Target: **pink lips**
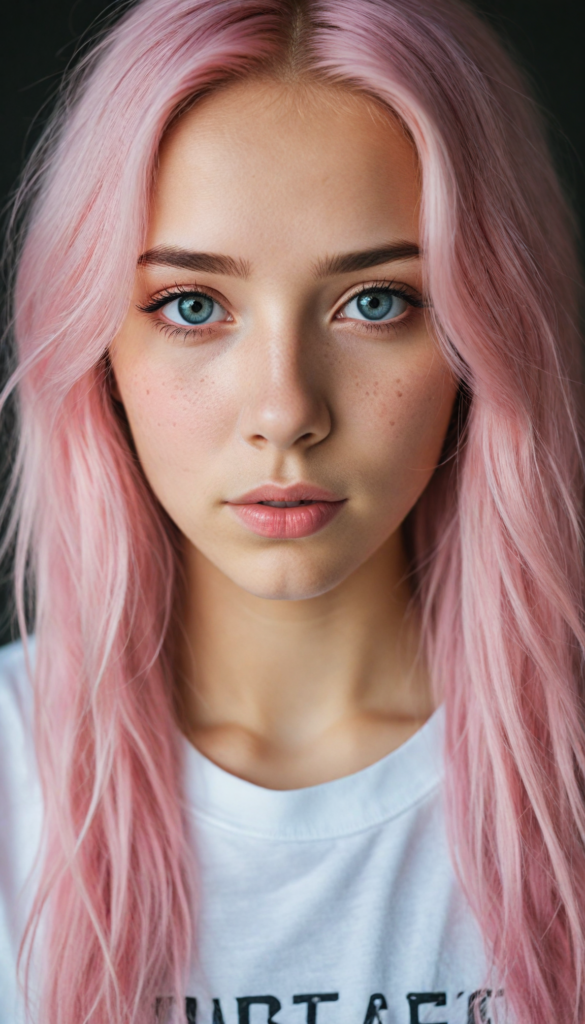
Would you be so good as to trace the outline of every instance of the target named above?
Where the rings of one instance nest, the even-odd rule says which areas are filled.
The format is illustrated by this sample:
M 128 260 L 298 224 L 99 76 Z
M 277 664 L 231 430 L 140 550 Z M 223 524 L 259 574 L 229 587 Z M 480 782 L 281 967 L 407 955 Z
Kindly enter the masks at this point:
M 278 539 L 295 539 L 309 536 L 320 530 L 334 518 L 345 503 L 345 499 L 340 499 L 329 491 L 309 485 L 297 484 L 287 487 L 268 485 L 253 490 L 227 503 L 245 526 L 258 535 Z

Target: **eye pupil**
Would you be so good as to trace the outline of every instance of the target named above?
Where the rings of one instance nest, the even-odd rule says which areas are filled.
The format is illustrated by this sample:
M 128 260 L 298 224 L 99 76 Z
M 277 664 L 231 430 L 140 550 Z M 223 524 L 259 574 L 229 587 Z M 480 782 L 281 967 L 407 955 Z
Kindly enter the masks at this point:
M 378 290 L 379 291 L 365 292 L 360 295 L 357 300 L 357 305 L 361 313 L 367 318 L 373 320 L 377 320 L 387 316 L 391 309 L 394 299 L 394 295 L 386 291 Z
M 182 318 L 187 322 L 193 324 L 200 324 L 206 322 L 210 317 L 213 311 L 214 302 L 210 297 L 202 294 L 183 296 L 178 302 L 178 310 Z

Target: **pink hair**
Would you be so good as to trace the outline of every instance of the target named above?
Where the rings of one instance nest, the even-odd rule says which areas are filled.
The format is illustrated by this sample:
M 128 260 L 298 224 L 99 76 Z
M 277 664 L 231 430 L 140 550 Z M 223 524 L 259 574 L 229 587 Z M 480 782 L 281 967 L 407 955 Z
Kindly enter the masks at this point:
M 37 653 L 35 671 L 38 756 L 46 804 L 43 874 L 27 935 L 30 941 L 45 914 L 44 991 L 39 1018 L 47 1024 L 138 1024 L 152 1019 L 157 995 L 182 991 L 192 945 L 193 881 L 183 819 L 178 744 L 167 637 L 177 582 L 177 535 L 145 483 L 109 387 L 106 352 L 125 315 L 144 238 L 157 151 L 164 129 L 182 106 L 225 81 L 259 72 L 331 80 L 375 96 L 398 113 L 416 143 L 423 174 L 423 222 L 428 281 L 440 341 L 462 383 L 449 449 L 409 520 L 430 672 L 447 712 L 447 805 L 454 861 L 518 1024 L 583 1022 L 585 931 L 585 752 L 582 695 L 582 460 L 577 415 L 576 261 L 567 215 L 525 87 L 490 33 L 471 13 L 451 0 L 311 0 L 300 8 L 286 0 L 145 0 L 129 10 L 82 64 L 21 192 L 32 196 L 13 309 L 20 364 L 8 388 L 18 385 L 21 441 L 17 463 L 18 585 L 21 625 L 24 630 L 23 589 L 29 565 L 34 583 Z

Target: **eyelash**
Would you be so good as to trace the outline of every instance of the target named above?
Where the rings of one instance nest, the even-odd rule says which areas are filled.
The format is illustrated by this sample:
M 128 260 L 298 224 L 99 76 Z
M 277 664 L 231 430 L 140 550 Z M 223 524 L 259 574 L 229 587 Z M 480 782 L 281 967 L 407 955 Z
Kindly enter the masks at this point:
M 381 281 L 366 282 L 346 297 L 340 309 L 361 294 L 375 290 L 385 290 L 403 299 L 414 309 L 427 308 L 428 303 L 412 294 L 412 292 L 394 281 L 380 280 Z M 136 306 L 139 311 L 148 315 L 155 313 L 167 304 L 180 296 L 200 292 L 219 302 L 207 289 L 196 286 L 177 285 L 166 289 L 152 298 L 150 302 Z M 154 319 L 155 326 L 171 338 L 184 338 L 201 337 L 213 332 L 218 322 L 206 327 L 184 327 L 159 319 Z M 400 330 L 409 322 L 412 314 L 408 313 L 405 318 L 395 321 L 378 322 L 356 321 L 349 318 L 338 318 L 354 325 L 359 322 L 360 329 L 376 333 Z
M 191 295 L 197 292 L 208 296 L 221 305 L 209 290 L 195 285 L 187 286 L 177 284 L 156 294 L 148 303 L 137 305 L 137 309 L 144 314 L 153 314 L 173 300 L 184 295 Z M 154 322 L 155 326 L 168 336 L 172 338 L 188 338 L 206 336 L 217 326 L 217 322 L 207 327 L 182 327 L 157 318 Z
M 392 280 L 368 281 L 360 286 L 348 296 L 344 300 L 340 307 L 340 310 L 359 295 L 376 290 L 383 290 L 404 300 L 413 309 L 423 309 L 429 305 L 421 298 L 416 297 L 411 291 L 402 285 Z M 381 322 L 356 321 L 349 318 L 339 318 L 349 324 L 354 328 L 358 322 L 360 329 L 364 329 L 370 333 L 380 333 L 400 330 L 408 325 L 413 313 L 409 311 L 405 318 Z

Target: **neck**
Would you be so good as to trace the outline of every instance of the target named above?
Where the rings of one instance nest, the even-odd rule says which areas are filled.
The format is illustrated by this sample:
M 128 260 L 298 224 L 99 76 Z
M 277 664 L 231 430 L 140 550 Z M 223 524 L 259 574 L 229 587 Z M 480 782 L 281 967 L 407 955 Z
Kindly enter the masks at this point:
M 188 594 L 184 614 L 184 644 L 181 660 L 181 725 L 187 737 L 206 755 L 228 771 L 270 788 L 294 788 L 324 781 L 359 770 L 399 746 L 422 724 L 432 710 L 426 675 L 418 655 L 419 641 L 407 579 L 407 566 L 399 534 L 394 535 L 367 563 L 332 591 L 303 601 L 270 601 L 245 592 L 192 547 L 188 554 Z

